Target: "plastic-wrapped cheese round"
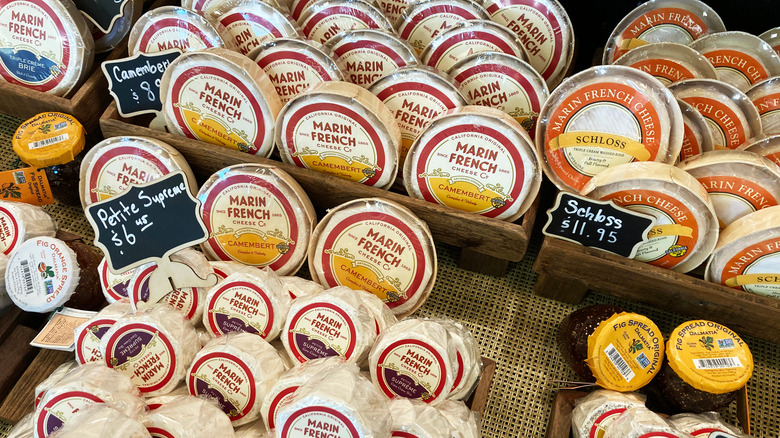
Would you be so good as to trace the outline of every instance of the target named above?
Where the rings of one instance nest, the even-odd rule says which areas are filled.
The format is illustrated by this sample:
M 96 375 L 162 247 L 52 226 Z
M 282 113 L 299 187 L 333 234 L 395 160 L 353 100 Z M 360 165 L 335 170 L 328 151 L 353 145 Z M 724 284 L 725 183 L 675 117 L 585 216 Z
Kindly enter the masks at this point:
M 58 96 L 68 95 L 91 70 L 94 57 L 94 43 L 83 15 L 72 1 L 30 0 L 2 0 L 0 4 L 0 49 L 0 79 L 9 83 Z
M 111 303 L 125 299 L 128 299 L 128 289 L 130 281 L 138 268 L 130 269 L 120 273 L 113 273 L 110 269 L 108 261 L 104 256 L 98 266 L 98 274 L 100 278 L 101 287 L 104 295 L 108 303 Z
M 478 344 L 472 333 L 466 327 L 459 323 L 451 320 L 440 320 L 439 322 L 449 332 L 451 339 L 455 346 L 458 367 L 453 384 L 453 388 L 448 398 L 459 400 L 465 400 L 471 395 L 477 384 L 482 372 L 482 365 L 481 352 Z
M 702 114 L 690 104 L 680 99 L 676 99 L 681 108 L 684 125 L 684 134 L 679 159 L 681 162 L 693 157 L 701 155 L 702 153 L 714 150 L 714 144 L 708 123 Z
M 762 132 L 768 135 L 773 135 L 780 134 L 780 77 L 774 77 L 755 84 L 746 91 L 746 95 L 755 106 L 761 118 Z
M 60 429 L 48 436 L 53 438 L 150 438 L 150 434 L 139 416 L 129 416 L 113 407 L 102 404 L 94 404 L 86 407 L 76 412 L 71 420 Z
M 34 406 L 36 409 L 46 391 L 57 383 L 73 370 L 82 365 L 75 361 L 67 361 L 59 366 L 47 377 L 35 387 L 34 394 L 35 397 L 34 402 Z
M 672 95 L 661 82 L 644 72 L 626 66 L 599 66 L 588 69 L 569 78 L 553 91 L 542 110 L 536 135 L 536 147 L 543 159 L 543 169 L 550 180 L 561 190 L 580 190 L 591 178 L 609 168 L 634 161 L 657 161 L 672 163 L 677 159 L 681 148 L 684 129 L 681 112 Z
M 183 171 L 192 192 L 196 190 L 197 184 L 189 166 L 180 153 L 167 144 L 155 139 L 143 137 L 126 136 L 108 138 L 93 146 L 85 155 L 81 165 L 79 184 L 82 206 L 87 206 L 120 194 L 132 184 L 140 184 L 147 183 L 173 172 Z
M 318 225 L 313 236 L 309 251 L 309 271 L 315 281 L 328 287 L 345 286 L 373 293 L 386 302 L 398 318 L 410 314 L 423 303 L 435 283 L 437 265 L 432 236 L 426 224 L 404 207 L 391 201 L 378 198 L 366 198 L 351 201 L 331 209 Z
M 581 194 L 597 200 L 609 200 L 620 206 L 655 217 L 656 221 L 653 227 L 648 233 L 648 240 L 640 245 L 634 260 L 685 273 L 697 267 L 710 255 L 718 239 L 718 220 L 705 188 L 691 175 L 673 166 L 655 162 L 638 162 L 612 168 L 597 175 L 581 190 Z
M 452 427 L 453 430 L 458 432 L 461 438 L 482 438 L 480 421 L 477 413 L 470 410 L 462 401 L 450 400 L 445 400 L 435 408 L 445 417 Z
M 299 32 L 297 25 L 285 14 L 268 4 L 260 1 L 244 0 L 227 2 L 215 8 L 209 15 L 217 30 L 227 47 L 242 54 L 247 55 L 264 43 L 277 38 L 290 37 L 296 37 Z
M 771 77 L 780 75 L 780 58 L 768 43 L 751 34 L 737 31 L 730 31 L 705 36 L 691 43 L 690 47 L 708 58 L 717 71 L 718 79 L 734 86 L 743 92 L 755 84 Z
M 671 426 L 665 419 L 643 406 L 629 408 L 614 421 L 607 432 L 602 436 L 605 438 L 646 438 L 657 437 L 680 438 L 692 438 L 689 434 L 680 431 Z
M 268 431 L 262 421 L 263 420 L 256 420 L 258 421 L 238 427 L 234 429 L 235 434 L 235 438 L 276 438 L 275 431 Z
M 438 438 L 451 438 L 454 434 L 452 427 L 447 419 L 435 408 L 420 400 L 408 399 L 400 397 L 396 397 L 388 401 L 388 407 L 393 420 L 392 429 L 392 437 Z
M 224 43 L 219 34 L 206 18 L 191 10 L 175 6 L 163 6 L 150 10 L 142 15 L 130 31 L 128 42 L 128 53 L 132 56 L 138 53 L 153 53 L 176 49 L 185 52 L 198 51 L 213 47 L 224 47 Z
M 102 338 L 100 348 L 106 365 L 128 375 L 141 392 L 148 396 L 161 395 L 171 391 L 180 383 L 185 376 L 186 370 L 200 347 L 195 329 L 180 313 L 163 304 L 159 304 L 144 311 L 128 315 L 118 320 Z
M 420 57 L 422 63 L 448 73 L 453 65 L 470 55 L 483 52 L 498 52 L 512 55 L 524 61 L 528 61 L 528 57 L 518 37 L 506 28 L 489 20 L 473 20 L 460 23 L 447 29 L 433 39 L 423 52 Z
M 229 418 L 220 409 L 214 402 L 199 397 L 187 396 L 182 396 L 148 413 L 144 419 L 147 428 L 153 438 L 183 437 L 192 438 L 234 438 L 234 431 Z
M 298 21 L 306 38 L 325 44 L 341 32 L 358 29 L 376 29 L 388 31 L 392 31 L 392 25 L 379 10 L 371 3 L 361 0 L 321 0 L 311 4 Z
M 149 397 L 144 398 L 148 411 L 152 411 L 181 397 L 185 397 L 190 395 L 186 383 L 182 383 L 167 394 Z
M 9 255 L 11 252 L 28 239 L 44 236 L 55 237 L 57 229 L 57 225 L 53 218 L 41 207 L 18 202 L 4 201 L 0 201 L 0 252 L 5 255 Z
M 742 434 L 740 430 L 733 426 L 724 422 L 718 413 L 714 412 L 708 412 L 701 414 L 683 413 L 674 415 L 668 419 L 673 426 L 681 431 L 689 434 L 695 438 L 704 438 L 708 437 L 719 438 L 745 438 L 749 436 Z M 721 432 L 720 434 L 715 432 Z
M 407 42 L 396 37 L 392 32 L 373 29 L 358 29 L 343 32 L 332 38 L 328 43 L 333 53 L 333 59 L 344 74 L 344 80 L 368 88 L 377 81 L 392 74 L 402 68 L 415 66 L 419 63 L 414 50 Z
M 281 276 L 280 280 L 289 293 L 291 299 L 296 300 L 294 299 L 316 295 L 324 291 L 324 287 L 313 281 L 295 276 Z
M 373 318 L 377 336 L 378 335 L 399 321 L 390 308 L 379 297 L 372 293 L 361 290 L 354 290 L 363 304 L 369 311 Z
M 718 74 L 715 68 L 709 60 L 697 51 L 685 45 L 671 42 L 663 42 L 644 45 L 631 50 L 613 63 L 617 65 L 621 65 L 633 67 L 652 75 L 666 85 L 683 80 L 700 78 L 705 79 L 718 79 Z
M 6 438 L 34 438 L 34 413 L 30 412 L 17 422 L 7 433 Z
M 489 16 L 483 7 L 476 2 L 465 0 L 425 0 L 427 1 L 412 2 L 395 22 L 395 28 L 400 38 L 407 40 L 416 50 L 419 56 L 426 49 L 437 35 L 455 25 L 468 20 L 488 20 Z
M 645 405 L 645 396 L 634 393 L 624 393 L 607 390 L 597 390 L 578 400 L 572 412 L 572 431 L 574 438 L 587 438 L 601 436 L 608 431 L 615 419 L 628 409 Z
M 273 128 L 275 120 L 281 108 L 281 102 L 265 72 L 247 57 L 225 49 L 214 49 L 187 53 L 178 57 L 165 71 L 160 89 L 163 111 L 168 129 L 177 134 L 248 153 L 266 157 L 272 152 L 274 144 Z
M 535 199 L 540 187 L 542 178 L 541 165 L 532 140 L 516 120 L 496 109 L 471 105 L 447 111 L 434 119 L 420 135 L 410 149 L 404 169 L 404 185 L 411 196 L 451 207 L 460 210 L 509 221 L 513 221 L 523 215 Z
M 91 362 L 102 362 L 102 356 L 100 352 L 100 341 L 105 334 L 118 319 L 131 312 L 132 308 L 128 300 L 123 300 L 115 301 L 104 308 L 94 316 L 79 326 L 74 330 L 75 348 L 75 356 L 77 363 L 84 364 Z
M 739 147 L 737 148 L 740 150 L 744 150 L 756 153 L 775 162 L 780 167 L 780 135 L 770 135 L 768 136 L 762 136 L 749 140 Z
M 209 258 L 226 261 L 237 261 L 250 266 L 269 267 L 279 275 L 292 275 L 303 265 L 316 218 L 316 214 L 308 197 L 298 183 L 282 170 L 273 166 L 249 163 L 230 166 L 215 173 L 201 187 L 197 197 L 202 203 L 201 216 L 210 236 L 200 246 Z
M 770 45 L 777 54 L 780 55 L 780 27 L 776 27 L 766 31 L 758 36 L 760 38 L 770 44 Z
M 187 374 L 187 382 L 189 393 L 217 403 L 224 413 L 227 414 L 234 427 L 260 419 L 261 403 L 273 384 L 282 374 L 286 368 L 284 363 L 275 350 L 269 343 L 258 336 L 248 333 L 230 333 L 213 339 L 198 352 Z
M 278 116 L 276 127 L 276 142 L 283 161 L 292 164 L 380 188 L 386 188 L 393 184 L 396 174 L 401 133 L 390 110 L 375 96 L 362 87 L 346 82 L 332 81 L 317 83 L 305 93 L 289 101 Z

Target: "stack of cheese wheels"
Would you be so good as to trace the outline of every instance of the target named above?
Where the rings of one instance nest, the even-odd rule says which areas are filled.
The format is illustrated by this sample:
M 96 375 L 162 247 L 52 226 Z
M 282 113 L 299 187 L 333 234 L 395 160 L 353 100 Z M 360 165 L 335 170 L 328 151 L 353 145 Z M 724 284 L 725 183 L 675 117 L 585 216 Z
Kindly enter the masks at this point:
M 224 47 L 224 42 L 216 30 L 205 17 L 194 11 L 176 6 L 162 6 L 150 10 L 140 17 L 131 30 L 128 39 L 128 52 L 131 56 L 137 53 L 154 53 L 177 49 L 185 53 L 215 47 Z
M 671 425 L 662 417 L 643 406 L 629 408 L 614 420 L 612 424 L 604 435 L 604 438 L 633 438 L 652 437 L 689 438 L 687 434 L 678 430 Z
M 234 438 L 234 430 L 227 415 L 221 411 L 216 403 L 202 398 L 190 396 L 182 396 L 171 401 L 148 413 L 144 418 L 144 422 L 153 437 L 224 438 Z
M 48 436 L 54 438 L 150 438 L 150 434 L 139 415 L 130 416 L 112 406 L 101 404 L 96 404 L 85 407 L 74 414 L 72 420 Z
M 699 111 L 690 104 L 680 99 L 676 99 L 681 108 L 684 125 L 684 134 L 679 159 L 681 162 L 693 157 L 698 156 L 706 152 L 714 150 L 714 143 L 707 120 Z
M 468 0 L 427 0 L 410 3 L 399 18 L 395 22 L 395 28 L 399 36 L 409 42 L 416 50 L 419 56 L 426 49 L 437 35 L 458 23 L 469 20 L 485 20 L 489 19 L 487 12 L 479 3 Z
M 447 419 L 434 407 L 420 400 L 410 399 L 401 397 L 397 397 L 392 399 L 387 403 L 392 417 L 392 430 L 393 436 L 402 437 L 451 438 L 454 433 L 452 427 Z
M 315 281 L 328 287 L 344 286 L 373 293 L 386 302 L 395 315 L 401 317 L 411 313 L 422 304 L 434 286 L 437 269 L 437 260 L 432 237 L 426 223 L 400 204 L 380 198 L 367 198 L 353 200 L 332 209 L 319 223 L 313 235 L 308 257 L 309 271 Z
M 132 312 L 132 308 L 128 300 L 124 300 L 116 301 L 103 308 L 94 316 L 83 323 L 74 330 L 75 348 L 75 356 L 77 363 L 84 364 L 91 362 L 102 362 L 102 356 L 100 352 L 100 342 L 102 338 L 117 320 Z
M 166 70 L 162 78 L 160 92 L 166 124 L 170 132 L 259 156 L 269 156 L 274 146 L 274 124 L 282 104 L 270 80 L 263 70 L 249 58 L 227 49 L 214 48 L 195 52 L 188 52 L 178 57 Z
M 780 166 L 780 135 L 770 135 L 766 136 L 763 136 L 752 139 L 746 142 L 737 149 L 744 150 L 756 153 L 771 160 L 779 166 Z
M 640 245 L 637 251 L 636 260 L 684 273 L 698 267 L 710 254 L 718 239 L 718 221 L 706 190 L 693 176 L 674 166 L 652 162 L 637 162 L 615 167 L 600 173 L 581 189 L 581 194 L 597 200 L 610 201 L 628 209 L 653 216 L 656 220 L 648 235 L 649 240 Z
M 377 29 L 392 32 L 392 25 L 374 4 L 363 0 L 320 0 L 311 4 L 299 18 L 298 22 L 306 38 L 325 44 L 341 32 L 358 29 Z
M 510 116 L 496 109 L 471 105 L 448 111 L 434 119 L 420 135 L 410 149 L 404 168 L 404 185 L 411 196 L 448 206 L 456 209 L 509 221 L 513 221 L 522 216 L 534 200 L 540 188 L 542 177 L 541 164 L 532 140 L 522 126 Z
M 572 431 L 574 438 L 585 438 L 603 436 L 617 417 L 628 409 L 645 405 L 645 396 L 634 393 L 624 393 L 608 390 L 596 390 L 579 400 L 572 412 Z
M 270 4 L 265 2 L 246 0 L 236 0 L 228 2 L 221 2 L 209 12 L 208 17 L 225 43 L 226 47 L 243 55 L 247 55 L 264 43 L 282 37 L 297 37 L 300 31 L 296 23 L 290 19 L 287 15 Z
M 8 255 L 15 249 L 24 242 L 29 239 L 41 236 L 55 237 L 57 230 L 57 225 L 53 218 L 41 207 L 24 203 L 7 201 L 0 201 L 0 252 L 5 255 Z
M 663 42 L 644 45 L 630 51 L 617 60 L 614 64 L 633 67 L 650 74 L 666 85 L 688 79 L 718 79 L 718 75 L 714 67 L 708 59 L 694 49 L 682 44 L 670 42 Z
M 332 50 L 334 60 L 343 73 L 346 81 L 368 88 L 378 80 L 394 72 L 400 68 L 418 65 L 418 59 L 413 47 L 390 32 L 373 29 L 358 29 L 340 33 L 329 41 L 328 45 Z
M 482 438 L 479 414 L 471 410 L 462 401 L 452 400 L 445 400 L 435 407 L 451 425 L 452 429 L 459 432 L 462 438 Z
M 704 36 L 690 44 L 691 49 L 696 50 L 709 59 L 717 71 L 718 79 L 734 86 L 744 92 L 753 85 L 766 79 L 780 74 L 780 58 L 768 43 L 753 35 L 744 32 L 734 31 L 728 31 Z
M 626 66 L 596 66 L 579 73 L 567 79 L 554 91 L 543 107 L 536 133 L 536 147 L 543 160 L 543 169 L 552 182 L 561 190 L 578 191 L 594 176 L 614 166 L 637 161 L 656 161 L 674 164 L 681 150 L 684 127 L 680 108 L 676 103 L 673 96 L 661 82 L 644 72 Z
M 774 77 L 757 83 L 746 91 L 747 96 L 757 109 L 761 118 L 762 132 L 768 135 L 775 135 L 780 134 L 780 102 L 780 77 Z

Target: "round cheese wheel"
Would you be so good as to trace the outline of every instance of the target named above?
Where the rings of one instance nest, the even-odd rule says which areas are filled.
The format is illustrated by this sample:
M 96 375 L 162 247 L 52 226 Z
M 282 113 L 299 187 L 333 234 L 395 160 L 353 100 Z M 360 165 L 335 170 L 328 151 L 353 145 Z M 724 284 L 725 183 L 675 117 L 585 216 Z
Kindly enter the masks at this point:
M 499 52 L 512 55 L 524 61 L 528 61 L 528 57 L 518 37 L 506 28 L 494 22 L 487 20 L 472 20 L 462 22 L 445 30 L 431 41 L 420 56 L 421 62 L 429 66 L 448 73 L 453 65 L 470 55 L 482 52 Z
M 761 121 L 758 111 L 747 96 L 735 87 L 726 83 L 716 80 L 704 79 L 690 79 L 671 84 L 669 88 L 676 98 L 683 100 L 698 110 L 707 120 L 713 140 L 716 149 L 734 149 L 750 138 L 759 135 L 762 131 Z
M 295 276 L 282 276 L 280 279 L 283 285 L 287 290 L 292 300 L 299 298 L 316 295 L 324 291 L 324 288 L 316 282 Z
M 133 25 L 141 15 L 143 11 L 143 0 L 129 0 L 123 5 L 120 17 L 115 18 L 108 32 L 103 32 L 99 26 L 85 15 L 91 28 L 91 32 L 94 42 L 96 53 L 102 53 L 109 52 L 124 42 Z
M 776 27 L 769 30 L 759 35 L 759 39 L 760 38 L 770 44 L 770 45 L 777 54 L 780 55 L 780 27 Z
M 664 418 L 642 406 L 629 408 L 616 419 L 612 423 L 608 430 L 603 436 L 605 438 L 647 438 L 654 437 L 677 438 L 692 438 L 688 434 L 678 430 L 669 424 Z
M 615 167 L 601 173 L 584 186 L 579 193 L 594 199 L 613 202 L 617 205 L 652 216 L 657 220 L 648 234 L 648 240 L 641 244 L 634 259 L 640 261 L 679 272 L 687 272 L 697 267 L 710 255 L 718 239 L 718 220 L 705 188 L 691 175 L 671 165 L 651 162 L 638 162 Z
M 690 47 L 708 58 L 717 71 L 718 79 L 734 86 L 744 92 L 753 85 L 770 77 L 780 75 L 780 56 L 776 54 L 770 45 L 754 35 L 737 31 L 730 31 L 705 36 L 691 43 Z
M 264 71 L 248 58 L 231 51 L 219 48 L 195 52 L 190 52 L 180 56 L 167 68 L 162 78 L 160 93 L 167 127 L 176 134 L 252 154 L 266 157 L 272 152 L 274 143 L 273 135 L 274 123 L 281 108 L 281 101 Z
M 214 27 L 201 15 L 194 11 L 176 6 L 160 6 L 143 14 L 133 26 L 130 32 L 128 42 L 128 52 L 130 56 L 140 53 L 154 53 L 177 49 L 183 52 L 197 51 L 213 47 L 224 47 L 224 42 Z
M 0 78 L 6 82 L 58 96 L 65 96 L 72 92 L 86 75 L 90 72 L 94 57 L 94 43 L 83 15 L 71 0 L 1 0 L 0 8 Z
M 35 387 L 34 393 L 35 397 L 34 402 L 34 407 L 37 408 L 46 391 L 65 377 L 68 373 L 82 365 L 75 361 L 67 361 L 59 366 L 45 379 Z
M 36 237 L 56 237 L 57 225 L 54 219 L 41 207 L 20 202 L 0 201 L 0 252 L 5 255 L 9 254 L 27 240 Z
M 53 438 L 150 438 L 150 434 L 139 416 L 129 416 L 115 408 L 104 404 L 97 403 L 93 405 L 87 406 L 75 413 L 70 421 L 61 428 L 48 435 Z
M 330 210 L 315 229 L 309 251 L 309 271 L 314 281 L 331 288 L 340 285 L 373 293 L 386 302 L 396 315 L 400 317 L 410 314 L 423 303 L 435 283 L 437 264 L 433 240 L 427 225 L 406 208 L 391 201 L 378 198 L 355 199 Z
M 658 0 L 641 4 L 624 17 L 613 31 L 606 45 L 602 60 L 602 64 L 610 64 L 630 50 L 646 44 L 660 42 L 674 42 L 686 45 L 710 33 L 725 32 L 725 27 L 721 19 L 713 9 L 703 2 L 698 0 Z
M 556 0 L 487 0 L 483 3 L 492 20 L 505 26 L 518 35 L 529 57 L 529 62 L 536 71 L 540 73 L 550 88 L 556 87 L 562 80 L 572 63 L 574 51 L 574 34 L 572 25 L 568 15 L 562 5 Z
M 133 310 L 128 300 L 124 299 L 112 303 L 100 310 L 97 314 L 74 329 L 75 358 L 78 363 L 83 364 L 94 362 L 103 362 L 100 350 L 100 341 L 117 320 L 132 312 Z
M 674 415 L 669 418 L 669 422 L 676 428 L 695 437 L 747 438 L 748 436 L 744 434 L 736 427 L 726 423 L 717 412 L 708 412 L 703 414 L 683 413 Z M 715 433 L 720 431 L 722 434 Z
M 447 420 L 455 431 L 458 431 L 462 438 L 482 438 L 479 414 L 470 410 L 462 401 L 452 400 L 445 400 L 435 407 Z
M 371 293 L 361 290 L 355 290 L 362 303 L 369 311 L 373 317 L 377 336 L 378 335 L 399 321 L 390 308 L 377 296 Z
M 701 155 L 702 153 L 714 150 L 714 143 L 707 120 L 699 111 L 690 104 L 680 99 L 676 99 L 681 109 L 684 125 L 684 134 L 679 159 L 681 162 L 687 159 Z
M 226 47 L 236 51 L 243 55 L 247 55 L 264 43 L 278 38 L 298 36 L 300 31 L 295 22 L 283 12 L 264 2 L 249 0 L 230 1 L 213 9 L 209 15 L 211 22 L 215 23 L 215 28 L 225 42 Z
M 147 183 L 173 172 L 183 171 L 193 195 L 197 187 L 197 183 L 189 166 L 180 153 L 166 143 L 151 138 L 127 136 L 108 138 L 93 146 L 85 155 L 80 168 L 79 190 L 81 195 L 81 202 L 84 207 L 119 194 L 125 190 L 132 184 L 140 184 Z
M 144 423 L 153 438 L 183 437 L 194 438 L 234 438 L 234 432 L 230 419 L 222 411 L 216 403 L 199 397 L 185 396 L 175 399 L 148 413 L 144 418 Z
M 181 397 L 185 397 L 190 396 L 186 383 L 182 383 L 167 394 L 155 396 L 147 397 L 144 398 L 148 411 L 152 411 Z
M 400 38 L 404 39 L 412 45 L 420 56 L 437 35 L 457 24 L 470 20 L 488 20 L 489 16 L 483 7 L 478 3 L 467 0 L 427 0 L 425 1 L 412 2 L 395 22 L 395 28 Z
M 745 150 L 756 153 L 771 160 L 780 166 L 780 135 L 768 135 L 770 136 L 757 137 L 746 142 L 737 149 L 741 150 Z
M 361 0 L 320 0 L 311 4 L 300 17 L 298 21 L 306 38 L 316 41 L 323 44 L 327 43 L 338 34 L 344 31 L 360 29 L 377 29 L 392 32 L 393 27 L 384 15 L 371 3 Z
M 615 391 L 599 389 L 576 401 L 572 416 L 572 431 L 574 438 L 587 438 L 601 436 L 608 431 L 613 422 L 626 410 L 635 407 L 644 406 L 646 396 L 635 393 L 623 393 Z
M 346 81 L 368 88 L 377 81 L 405 67 L 416 66 L 419 62 L 412 46 L 397 37 L 390 31 L 371 29 L 358 29 L 343 32 L 331 39 L 328 44 L 333 53 L 333 58 L 342 72 Z
M 375 96 L 362 87 L 347 82 L 333 81 L 319 83 L 287 103 L 277 119 L 276 134 L 276 143 L 284 162 L 379 188 L 386 188 L 392 185 L 396 174 L 401 133 L 390 110 Z
M 457 369 L 453 383 L 453 388 L 448 398 L 458 400 L 464 400 L 468 399 L 476 387 L 482 372 L 482 365 L 481 352 L 478 344 L 473 334 L 463 324 L 450 320 L 440 320 L 439 322 L 449 333 L 456 350 Z
M 454 434 L 452 427 L 447 419 L 434 407 L 429 405 L 421 400 L 409 399 L 401 397 L 394 397 L 387 403 L 392 417 L 392 436 L 399 437 L 451 438 Z
M 98 266 L 98 274 L 100 278 L 101 287 L 104 295 L 108 303 L 112 303 L 129 298 L 129 293 L 128 289 L 130 281 L 138 268 L 134 268 L 120 273 L 113 273 L 110 269 L 108 261 L 104 256 Z
M 768 135 L 773 135 L 780 134 L 780 103 L 780 77 L 774 77 L 757 83 L 746 91 L 747 96 L 757 109 L 761 118 L 762 132 Z
M 631 50 L 614 62 L 615 65 L 621 65 L 633 67 L 652 75 L 666 85 L 688 79 L 718 79 L 718 73 L 710 60 L 697 51 L 685 45 L 671 42 L 662 42 L 643 45 Z

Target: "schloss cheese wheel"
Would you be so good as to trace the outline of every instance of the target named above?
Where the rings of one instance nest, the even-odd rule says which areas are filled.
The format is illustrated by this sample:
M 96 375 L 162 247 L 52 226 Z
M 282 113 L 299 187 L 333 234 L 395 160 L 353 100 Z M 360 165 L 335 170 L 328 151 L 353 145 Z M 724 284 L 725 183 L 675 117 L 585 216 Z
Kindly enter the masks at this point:
M 706 57 L 690 47 L 678 43 L 666 42 L 643 45 L 633 49 L 613 63 L 617 65 L 623 65 L 633 67 L 652 75 L 666 85 L 688 79 L 718 79 L 718 74 L 715 68 Z
M 762 131 L 764 134 L 771 135 L 780 134 L 780 77 L 774 77 L 757 83 L 746 91 L 747 96 L 757 109 L 761 119 Z
M 341 32 L 359 29 L 377 29 L 392 32 L 392 25 L 379 10 L 371 3 L 361 0 L 320 0 L 310 5 L 298 21 L 306 38 L 325 44 Z
M 483 7 L 475 2 L 467 0 L 427 0 L 414 2 L 408 6 L 394 24 L 399 37 L 409 42 L 416 49 L 418 56 L 429 46 L 433 39 L 446 30 L 456 25 L 469 20 L 488 20 L 489 16 Z
M 777 54 L 780 55 L 780 27 L 776 27 L 765 32 L 759 35 L 759 39 L 760 38 L 770 44 L 770 45 Z
M 272 6 L 263 2 L 257 1 L 244 0 L 237 2 L 228 2 L 224 12 L 220 6 L 212 13 L 217 31 L 225 42 L 227 47 L 242 54 L 247 55 L 264 43 L 278 38 L 298 36 L 299 30 L 296 23 L 283 13 Z
M 224 42 L 217 31 L 205 18 L 194 11 L 175 6 L 162 6 L 151 10 L 142 15 L 130 31 L 128 42 L 128 52 L 130 56 L 140 53 L 153 53 L 176 49 L 185 52 L 197 51 L 213 47 L 224 47 Z
M 693 42 L 689 46 L 708 58 L 717 71 L 719 80 L 733 85 L 743 92 L 755 84 L 769 78 L 780 74 L 780 58 L 768 43 L 753 35 L 743 32 L 732 31 L 708 35 Z
M 367 88 L 378 80 L 395 72 L 400 68 L 418 65 L 418 60 L 413 48 L 407 43 L 389 32 L 372 29 L 361 29 L 342 32 L 329 41 L 328 45 L 332 50 L 334 60 L 341 70 L 346 81 L 363 86 Z
M 684 125 L 684 134 L 679 159 L 681 162 L 693 157 L 701 155 L 702 153 L 714 150 L 714 143 L 707 120 L 698 110 L 688 103 L 678 98 L 677 102 L 680 106 L 682 113 Z

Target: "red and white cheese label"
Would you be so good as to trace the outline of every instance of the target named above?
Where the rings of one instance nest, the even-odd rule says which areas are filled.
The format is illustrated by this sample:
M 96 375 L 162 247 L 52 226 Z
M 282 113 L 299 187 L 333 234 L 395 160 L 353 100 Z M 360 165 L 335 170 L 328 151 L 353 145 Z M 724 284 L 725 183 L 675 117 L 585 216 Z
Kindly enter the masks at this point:
M 172 169 L 149 149 L 129 146 L 119 146 L 105 149 L 99 153 L 89 167 L 86 177 L 88 190 L 87 197 L 89 204 L 110 198 L 126 190 L 130 185 L 150 182 L 178 169 Z
M 693 79 L 697 76 L 681 63 L 668 59 L 656 58 L 658 59 L 647 59 L 639 61 L 630 66 L 654 76 L 666 85 L 688 79 Z
M 277 413 L 280 408 L 289 404 L 293 399 L 294 393 L 298 388 L 300 386 L 290 386 L 277 394 L 270 403 L 268 417 L 268 429 L 272 430 L 276 428 Z
M 240 54 L 246 55 L 263 43 L 278 38 L 290 36 L 296 36 L 290 23 L 284 23 L 285 17 L 279 12 L 269 6 L 263 9 L 267 14 L 261 15 L 251 12 L 234 10 L 220 17 L 219 22 L 225 31 L 219 30 L 223 37 L 230 41 Z M 263 7 L 255 5 L 256 9 Z
M 297 50 L 279 50 L 257 59 L 257 63 L 265 72 L 273 84 L 283 104 L 300 94 L 312 86 L 320 82 L 338 80 L 320 61 Z
M 363 8 L 345 5 L 336 5 L 322 9 L 310 15 L 302 25 L 304 35 L 309 39 L 325 44 L 339 33 L 345 31 L 359 29 L 380 29 L 385 28 L 377 18 L 366 12 Z
M 137 50 L 142 53 L 154 53 L 161 52 L 173 49 L 177 49 L 183 52 L 204 50 L 208 48 L 221 46 L 220 42 L 216 41 L 199 26 L 192 21 L 179 18 L 162 18 L 154 21 L 148 26 L 140 36 Z
M 197 288 L 181 288 L 174 289 L 163 297 L 160 302 L 166 304 L 172 308 L 182 313 L 184 317 L 190 320 L 195 316 L 201 301 Z M 137 311 L 139 303 L 148 301 L 150 296 L 149 282 L 152 274 L 157 268 L 157 264 L 153 264 L 142 269 L 137 275 L 132 283 L 128 298 L 133 309 Z
M 447 373 L 451 372 L 443 358 L 436 349 L 422 341 L 414 339 L 404 339 L 395 342 L 386 347 L 380 354 L 376 368 L 376 376 L 379 386 L 386 395 L 391 398 L 398 396 L 413 399 L 419 399 L 429 404 L 439 398 L 443 398 L 449 395 L 445 392 L 447 381 Z
M 595 420 L 590 430 L 588 438 L 603 438 L 610 426 L 621 414 L 628 409 L 622 407 L 621 408 L 611 409 L 606 411 Z
M 167 336 L 158 329 L 145 323 L 132 323 L 124 326 L 115 331 L 107 342 L 105 361 L 106 365 L 117 370 L 130 377 L 132 382 L 137 386 L 142 393 L 146 393 L 158 390 L 171 382 L 176 368 L 177 358 L 173 346 Z
M 618 38 L 616 47 L 611 61 L 614 61 L 631 49 L 652 42 L 668 41 L 681 43 L 686 45 L 708 33 L 709 29 L 706 23 L 695 13 L 686 9 L 669 7 L 650 10 L 630 23 Z
M 437 46 L 431 46 L 423 61 L 429 66 L 445 72 L 449 71 L 455 63 L 474 53 L 487 52 L 499 52 L 517 56 L 521 56 L 521 49 L 508 40 L 492 32 L 471 29 L 467 28 L 457 32 L 450 30 Z
M 308 437 L 314 437 L 318 436 L 332 438 L 358 438 L 361 436 L 352 421 L 339 411 L 325 406 L 310 406 L 297 411 L 290 416 L 281 427 L 281 438 Z
M 453 26 L 464 21 L 482 19 L 483 17 L 475 11 L 460 5 L 444 4 L 435 4 L 425 5 L 421 3 L 405 21 L 398 29 L 399 36 L 409 42 L 417 51 L 418 55 L 422 53 L 434 38 Z
M 703 115 L 708 123 L 713 140 L 716 149 L 735 149 L 746 141 L 749 136 L 744 127 L 740 118 L 731 107 L 716 99 L 699 96 L 682 97 L 685 102 L 689 103 Z
M 46 437 L 59 429 L 72 418 L 75 413 L 88 406 L 97 403 L 103 403 L 105 401 L 91 393 L 80 391 L 68 391 L 50 399 L 42 406 L 37 409 L 39 413 L 35 421 L 35 438 L 42 438 Z
M 135 268 L 118 274 L 112 273 L 108 265 L 107 259 L 104 258 L 98 266 L 98 273 L 100 277 L 101 285 L 108 301 L 112 302 L 120 300 L 124 298 L 129 298 L 129 292 L 128 288 L 131 280 L 135 272 Z
M 771 238 L 746 247 L 739 251 L 724 265 L 720 280 L 721 284 L 756 294 L 774 298 L 780 298 L 780 238 Z
M 290 316 L 291 320 L 287 334 L 288 343 L 295 359 L 302 363 L 316 358 L 338 356 L 348 360 L 353 357 L 357 341 L 357 337 L 355 323 L 347 313 L 335 304 L 323 302 L 315 302 L 304 307 L 294 314 Z
M 80 364 L 84 364 L 92 362 L 102 362 L 102 355 L 99 348 L 102 337 L 106 334 L 116 321 L 116 319 L 108 318 L 102 318 L 90 322 L 90 324 L 84 327 L 76 336 L 75 344 L 76 358 Z
M 211 297 L 204 312 L 204 321 L 212 333 L 217 336 L 233 332 L 241 332 L 254 333 L 266 339 L 271 331 L 276 317 L 272 303 L 267 293 L 258 285 L 242 280 L 220 283 L 216 292 Z
M 213 352 L 204 355 L 196 360 L 191 367 L 187 382 L 189 393 L 216 402 L 226 415 L 233 421 L 239 420 L 247 415 L 258 401 L 255 378 L 249 367 L 241 358 L 229 353 L 219 352 Z
M 406 58 L 394 48 L 380 41 L 368 40 L 362 40 L 336 45 L 333 50 L 336 61 L 343 73 L 346 81 L 366 87 L 402 67 L 409 65 Z
M 19 236 L 21 231 L 19 228 L 19 224 L 11 211 L 3 207 L 0 207 L 0 251 L 7 256 L 16 247 L 19 242 Z

